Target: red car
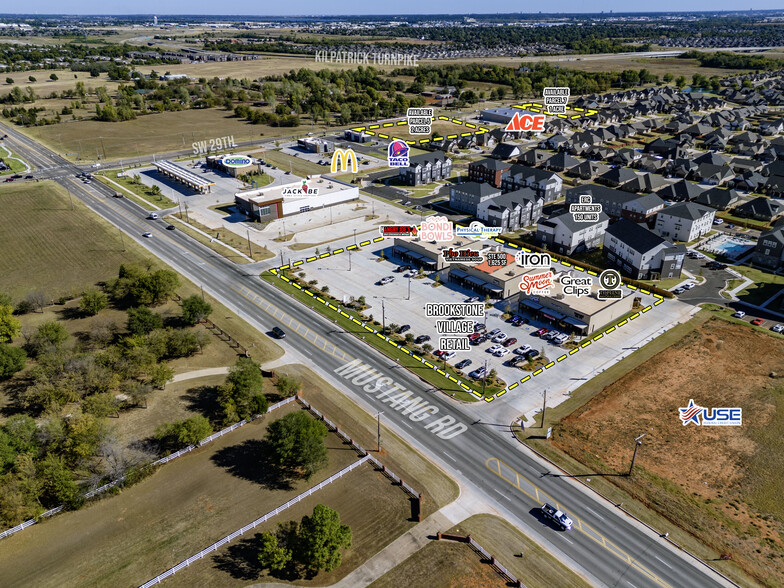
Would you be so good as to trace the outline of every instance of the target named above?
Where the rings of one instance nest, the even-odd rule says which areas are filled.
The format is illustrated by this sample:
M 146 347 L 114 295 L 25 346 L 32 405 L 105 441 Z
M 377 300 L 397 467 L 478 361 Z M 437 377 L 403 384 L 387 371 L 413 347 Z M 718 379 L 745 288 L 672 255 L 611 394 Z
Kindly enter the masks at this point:
M 549 329 L 545 328 L 540 328 L 534 333 L 535 335 L 540 337 L 545 334 L 549 332 Z
M 441 357 L 445 352 L 441 350 L 437 350 L 435 351 L 434 351 L 433 355 L 437 357 Z
M 477 332 L 468 336 L 468 337 L 470 341 L 474 341 L 480 337 L 481 337 L 481 333 Z
M 505 347 L 509 347 L 517 343 L 517 339 L 515 338 L 510 338 L 503 342 L 503 346 Z
M 764 319 L 760 318 L 757 318 L 753 320 L 752 319 L 751 324 L 754 325 L 759 326 L 763 324 L 765 322 Z

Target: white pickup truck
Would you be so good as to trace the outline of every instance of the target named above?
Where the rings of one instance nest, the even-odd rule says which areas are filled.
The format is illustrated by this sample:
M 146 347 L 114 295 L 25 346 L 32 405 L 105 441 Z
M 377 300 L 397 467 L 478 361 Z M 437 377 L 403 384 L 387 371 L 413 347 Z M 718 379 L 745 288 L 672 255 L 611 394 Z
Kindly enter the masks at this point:
M 541 510 L 545 518 L 552 521 L 563 530 L 572 530 L 572 521 L 566 514 L 547 503 L 542 505 Z

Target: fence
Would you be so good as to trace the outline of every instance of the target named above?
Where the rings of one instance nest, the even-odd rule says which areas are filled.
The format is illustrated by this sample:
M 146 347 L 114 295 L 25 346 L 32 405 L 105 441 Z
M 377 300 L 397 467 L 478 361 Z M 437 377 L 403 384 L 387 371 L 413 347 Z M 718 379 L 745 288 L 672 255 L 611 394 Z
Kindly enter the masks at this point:
M 437 540 L 452 540 L 467 543 L 475 552 L 479 554 L 503 577 L 517 588 L 525 588 L 525 585 L 494 557 L 469 535 L 465 536 L 447 534 L 439 532 L 437 534 Z
M 273 517 L 316 492 L 366 462 L 370 456 L 365 456 L 313 487 L 300 494 L 286 503 L 218 541 L 145 583 L 139 588 L 148 588 L 173 575 L 185 567 L 207 555 Z
M 421 510 L 423 495 L 417 491 L 384 465 L 376 458 L 370 455 L 368 451 L 362 447 L 350 437 L 340 430 L 338 426 L 327 418 L 319 411 L 300 397 L 296 397 L 303 406 L 321 420 L 341 438 L 357 451 L 361 455 L 366 456 L 374 465 L 379 470 L 386 476 L 401 487 L 406 493 L 416 500 L 416 517 L 421 523 Z
M 198 447 L 203 446 L 226 434 L 264 415 L 255 415 L 252 419 L 241 421 L 211 435 L 203 440 L 197 445 L 190 445 L 174 453 L 153 462 L 144 467 L 143 469 L 156 467 L 167 463 L 190 452 Z M 61 505 L 43 513 L 36 519 L 30 519 L 12 528 L 8 529 L 0 534 L 0 540 L 14 534 L 38 522 L 38 519 L 50 517 L 62 511 L 65 506 Z M 111 488 L 119 485 L 127 478 L 123 476 L 100 487 L 83 494 L 85 499 L 91 499 Z M 294 401 L 297 397 L 290 397 L 268 407 L 267 414 L 286 404 Z

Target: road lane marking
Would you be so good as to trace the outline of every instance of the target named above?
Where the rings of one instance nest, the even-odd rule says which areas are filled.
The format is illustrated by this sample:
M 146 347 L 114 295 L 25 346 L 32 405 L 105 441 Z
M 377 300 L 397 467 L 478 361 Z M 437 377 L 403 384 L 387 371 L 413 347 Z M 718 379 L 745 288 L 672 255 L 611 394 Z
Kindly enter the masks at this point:
M 493 489 L 493 490 L 507 500 L 511 500 L 509 497 L 498 490 L 494 488 Z
M 653 556 L 664 565 L 669 568 L 672 569 L 672 565 L 671 567 L 668 563 L 657 556 Z
M 457 463 L 457 460 L 450 455 L 448 453 L 444 452 L 444 455 L 454 462 Z
M 539 504 L 546 502 L 552 504 L 557 508 L 570 515 L 576 524 L 574 528 L 635 569 L 654 582 L 665 588 L 673 588 L 669 584 L 632 558 L 628 554 L 581 519 L 572 514 L 557 501 L 539 488 L 523 475 L 498 458 L 491 457 L 486 460 L 486 467 L 497 476 L 517 489 L 522 493 Z

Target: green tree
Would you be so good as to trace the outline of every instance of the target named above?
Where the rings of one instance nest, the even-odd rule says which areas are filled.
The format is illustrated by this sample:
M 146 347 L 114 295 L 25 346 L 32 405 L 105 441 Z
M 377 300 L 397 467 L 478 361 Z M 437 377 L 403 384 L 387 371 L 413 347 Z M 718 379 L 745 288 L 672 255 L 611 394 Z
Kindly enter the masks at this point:
M 149 308 L 143 306 L 141 307 L 128 309 L 127 314 L 128 318 L 127 323 L 127 327 L 129 332 L 136 335 L 146 335 L 157 329 L 163 328 L 163 320 L 162 316 L 150 310 Z
M 291 562 L 292 556 L 292 550 L 279 544 L 277 536 L 269 532 L 264 532 L 261 537 L 260 544 L 260 550 L 258 554 L 258 558 L 260 565 L 273 571 L 279 571 L 285 568 Z
M 21 330 L 21 324 L 17 318 L 13 316 L 13 308 L 9 305 L 2 304 L 4 305 L 0 305 L 0 342 L 11 341 L 14 337 L 18 335 Z
M 321 570 L 331 571 L 340 566 L 342 559 L 341 550 L 352 546 L 352 532 L 349 526 L 341 524 L 339 513 L 325 505 L 319 504 L 314 507 L 312 516 L 304 516 L 299 527 L 297 556 L 297 560 L 311 573 L 316 573 Z
M 14 84 L 14 79 L 10 77 L 7 77 L 5 80 L 7 84 Z
M 270 423 L 266 436 L 266 440 L 269 444 L 279 465 L 289 470 L 299 472 L 306 478 L 328 464 L 327 450 L 324 440 L 328 432 L 325 424 L 310 417 L 304 411 L 297 411 Z
M 117 403 L 113 393 L 108 393 L 93 394 L 84 399 L 81 404 L 84 412 L 99 417 L 105 417 L 117 413 Z
M 212 308 L 210 304 L 197 295 L 193 295 L 182 300 L 182 317 L 184 322 L 190 325 L 194 325 L 207 318 L 212 313 Z
M 25 366 L 27 355 L 24 350 L 18 347 L 11 346 L 4 343 L 0 343 L 0 379 L 9 377 L 22 370 Z
M 155 432 L 155 437 L 164 452 L 171 452 L 176 451 L 190 445 L 196 445 L 211 434 L 213 430 L 207 418 L 201 415 L 194 415 L 187 419 L 166 424 L 159 426 Z
M 682 75 L 680 76 L 679 76 L 675 79 L 675 83 L 677 88 L 682 89 L 686 84 L 686 77 Z
M 62 420 L 63 439 L 57 443 L 56 447 L 69 464 L 76 465 L 95 455 L 108 434 L 107 426 L 104 419 L 91 414 L 83 413 L 79 415 L 67 417 Z
M 674 77 L 672 73 L 666 73 L 665 75 L 664 73 L 663 80 L 664 82 L 669 83 L 673 81 Z
M 165 387 L 166 383 L 172 379 L 174 375 L 172 368 L 167 363 L 158 363 L 148 371 L 148 377 L 150 385 L 157 388 L 162 389 Z
M 105 293 L 96 289 L 91 289 L 83 293 L 80 302 L 80 309 L 82 313 L 89 316 L 93 316 L 108 306 L 108 300 Z
M 59 79 L 57 75 L 55 73 L 51 73 L 49 77 L 51 81 L 56 81 Z
M 34 355 L 39 355 L 44 352 L 53 349 L 59 349 L 69 337 L 68 333 L 65 327 L 60 323 L 56 321 L 48 321 L 41 324 L 31 339 L 29 346 Z
M 28 80 L 33 83 L 37 81 L 35 77 L 31 75 L 32 76 L 28 76 Z
M 218 401 L 223 413 L 225 423 L 231 423 L 250 418 L 257 414 L 265 414 L 269 404 L 263 393 L 263 379 L 260 369 L 260 364 L 248 357 L 240 357 L 230 371 L 225 383 L 220 389 L 218 395 Z
M 83 500 L 80 491 L 73 474 L 62 457 L 49 453 L 37 466 L 38 474 L 42 482 L 41 491 L 39 498 L 44 505 L 51 506 L 62 504 L 71 507 L 77 507 Z
M 277 377 L 277 380 L 275 386 L 281 396 L 285 398 L 295 395 L 302 389 L 302 383 L 298 378 L 282 374 Z

